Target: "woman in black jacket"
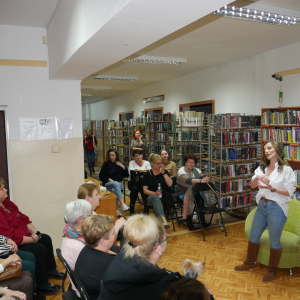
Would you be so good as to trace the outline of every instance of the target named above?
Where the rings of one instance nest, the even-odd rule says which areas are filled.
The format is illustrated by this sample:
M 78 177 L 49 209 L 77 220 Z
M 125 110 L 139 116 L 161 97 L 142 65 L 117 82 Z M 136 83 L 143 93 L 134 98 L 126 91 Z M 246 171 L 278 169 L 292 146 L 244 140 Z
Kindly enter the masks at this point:
M 120 203 L 122 211 L 126 211 L 130 209 L 123 200 L 122 195 L 122 185 L 123 177 L 128 177 L 128 170 L 123 163 L 119 161 L 119 152 L 113 149 L 109 149 L 107 152 L 107 161 L 103 165 L 99 174 L 100 182 L 101 180 L 103 185 L 110 191 L 117 195 L 117 206 L 118 208 L 118 200 Z M 120 217 L 121 215 L 120 211 L 117 209 L 117 216 Z

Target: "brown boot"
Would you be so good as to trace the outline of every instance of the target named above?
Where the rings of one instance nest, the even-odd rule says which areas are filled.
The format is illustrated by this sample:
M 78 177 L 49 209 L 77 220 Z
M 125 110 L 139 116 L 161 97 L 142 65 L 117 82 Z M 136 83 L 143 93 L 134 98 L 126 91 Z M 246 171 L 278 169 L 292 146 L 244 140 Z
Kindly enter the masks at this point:
M 260 244 L 253 243 L 249 241 L 248 243 L 248 247 L 247 258 L 242 265 L 235 266 L 234 269 L 236 271 L 240 271 L 251 270 L 255 268 L 255 262 L 256 262 L 259 250 Z
M 264 282 L 270 282 L 274 280 L 276 276 L 276 272 L 278 265 L 279 264 L 282 252 L 282 248 L 280 249 L 275 249 L 271 248 L 270 253 L 270 258 L 269 262 L 268 271 L 265 275 L 262 280 Z

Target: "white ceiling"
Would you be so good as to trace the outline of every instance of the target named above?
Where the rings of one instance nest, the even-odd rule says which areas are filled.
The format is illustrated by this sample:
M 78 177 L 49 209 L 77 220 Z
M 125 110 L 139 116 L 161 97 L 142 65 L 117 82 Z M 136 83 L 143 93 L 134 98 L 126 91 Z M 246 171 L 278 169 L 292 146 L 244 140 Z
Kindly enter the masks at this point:
M 93 97 L 83 97 L 85 103 L 91 103 L 111 98 L 126 92 L 159 82 L 176 78 L 202 70 L 249 57 L 277 48 L 294 43 L 300 42 L 300 26 L 290 28 L 272 25 L 208 15 L 147 47 L 132 55 L 148 55 L 187 58 L 188 62 L 180 66 L 136 64 L 119 62 L 107 68 L 94 73 L 97 74 L 138 76 L 139 80 L 135 82 L 123 82 L 90 80 L 89 76 L 83 80 L 82 85 L 99 85 L 112 86 L 112 90 L 106 91 L 81 91 L 85 93 L 93 93 Z M 47 27 L 60 0 L 0 0 L 0 24 L 9 25 L 35 27 Z M 264 8 L 271 12 L 288 14 L 292 16 L 300 17 L 300 0 L 256 0 L 250 1 L 238 0 L 233 3 L 237 6 L 249 5 L 253 8 L 260 9 Z

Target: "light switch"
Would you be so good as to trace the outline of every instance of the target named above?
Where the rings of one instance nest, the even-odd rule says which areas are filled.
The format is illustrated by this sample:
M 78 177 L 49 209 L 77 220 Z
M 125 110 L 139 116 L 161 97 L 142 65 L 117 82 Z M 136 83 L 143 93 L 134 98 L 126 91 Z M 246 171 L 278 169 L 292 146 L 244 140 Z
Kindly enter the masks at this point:
M 55 153 L 59 153 L 60 151 L 60 147 L 57 145 L 53 146 L 52 147 L 52 152 Z

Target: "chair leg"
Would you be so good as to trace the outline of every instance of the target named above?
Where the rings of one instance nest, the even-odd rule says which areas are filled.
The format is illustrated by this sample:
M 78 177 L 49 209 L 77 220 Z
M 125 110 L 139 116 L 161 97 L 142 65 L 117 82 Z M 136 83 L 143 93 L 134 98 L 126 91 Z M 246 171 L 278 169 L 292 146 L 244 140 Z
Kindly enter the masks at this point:
M 193 194 L 194 200 L 196 211 L 198 218 L 202 233 L 203 239 L 205 242 L 205 237 L 203 228 L 201 220 L 200 215 L 198 208 L 197 202 L 194 195 Z M 193 214 L 194 216 L 194 211 Z M 195 212 L 195 209 L 194 210 Z
M 226 238 L 227 236 L 227 234 L 225 225 L 222 214 L 220 211 L 219 215 L 220 213 L 220 218 L 221 218 L 224 229 L 225 233 Z
M 173 227 L 173 231 L 175 231 L 174 218 L 173 220 L 174 209 L 174 205 L 173 208 L 171 215 L 171 218 Z
M 63 294 L 65 291 L 65 287 L 64 289 L 65 282 L 67 275 L 67 269 L 66 271 L 63 278 L 62 283 L 62 288 Z
M 174 209 L 176 217 L 177 222 L 179 227 L 180 227 L 180 224 L 178 216 L 176 207 L 175 206 L 174 204 Z

